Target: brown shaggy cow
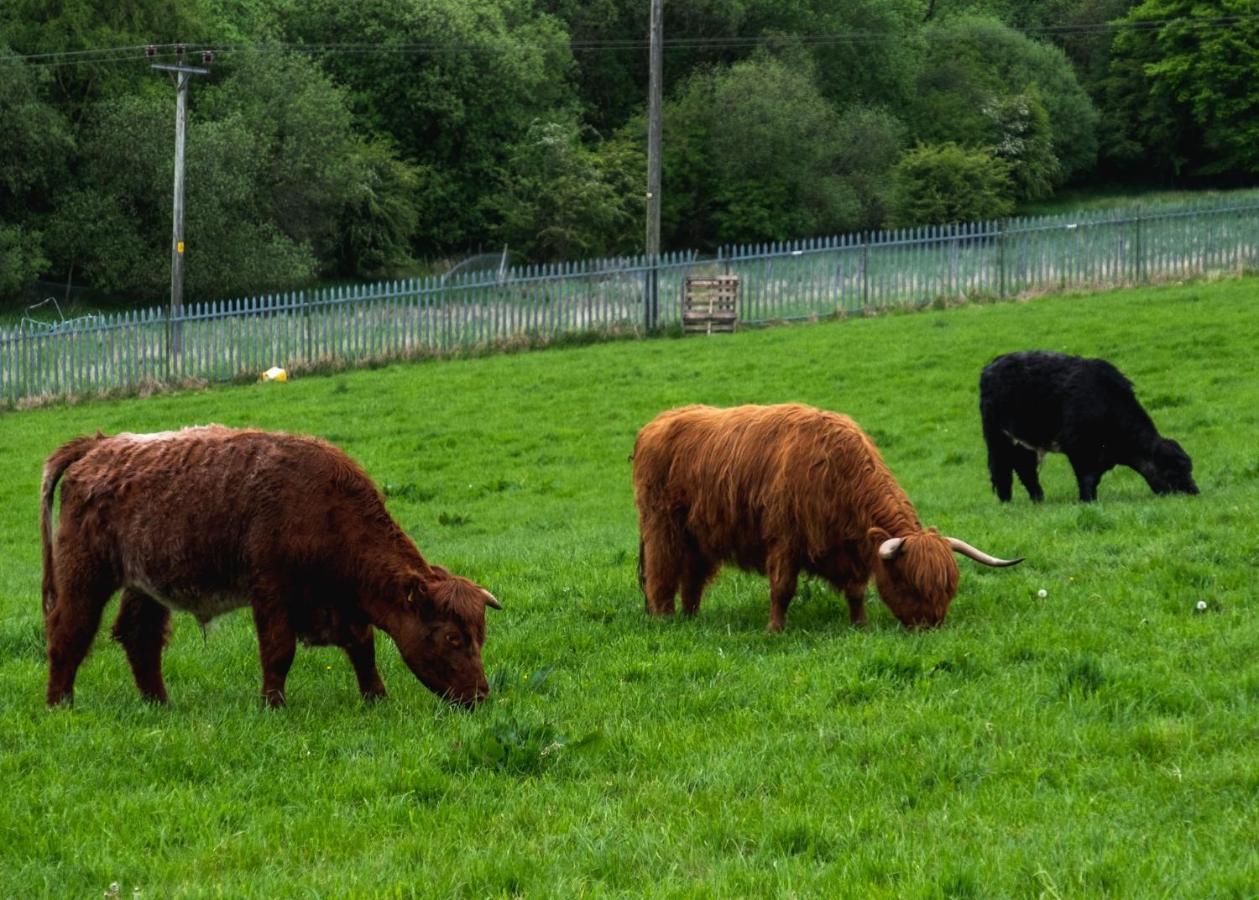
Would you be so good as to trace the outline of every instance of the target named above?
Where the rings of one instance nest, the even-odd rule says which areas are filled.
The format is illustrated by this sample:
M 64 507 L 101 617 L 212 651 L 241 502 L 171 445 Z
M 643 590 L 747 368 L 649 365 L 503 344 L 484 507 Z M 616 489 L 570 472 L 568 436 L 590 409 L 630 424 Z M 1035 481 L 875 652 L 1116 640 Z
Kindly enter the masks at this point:
M 684 613 L 696 613 L 705 587 L 724 560 L 769 576 L 771 595 L 770 631 L 781 631 L 801 571 L 821 576 L 846 595 L 853 624 L 865 623 L 865 589 L 872 573 L 880 594 L 897 618 L 907 627 L 934 626 L 943 620 L 959 582 L 953 550 L 991 566 L 1010 566 L 1022 560 L 999 560 L 923 525 L 870 439 L 846 416 L 797 404 L 726 408 L 690 406 L 661 413 L 638 433 L 633 456 L 633 472 L 640 527 L 640 582 L 651 614 L 672 614 L 679 583 Z
M 501 608 L 491 594 L 471 581 L 430 564 L 387 512 L 383 499 L 365 472 L 338 448 L 314 438 L 212 425 L 156 434 L 80 437 L 59 448 L 46 461 L 42 483 L 43 602 L 50 671 L 47 695 L 49 706 L 72 700 L 75 675 L 98 629 L 104 605 L 119 587 L 123 591 L 112 635 L 124 648 L 141 695 L 158 703 L 168 700 L 160 667 L 171 610 L 190 612 L 202 623 L 238 607 L 251 606 L 258 634 L 266 704 L 284 704 L 286 679 L 299 638 L 310 645 L 339 645 L 348 654 L 364 698 L 376 699 L 386 694 L 375 664 L 373 626 L 391 636 L 408 667 L 433 693 L 469 707 L 490 694 L 480 655 L 485 635 L 485 607 Z M 54 541 L 52 508 L 58 480 L 61 484 L 60 520 Z

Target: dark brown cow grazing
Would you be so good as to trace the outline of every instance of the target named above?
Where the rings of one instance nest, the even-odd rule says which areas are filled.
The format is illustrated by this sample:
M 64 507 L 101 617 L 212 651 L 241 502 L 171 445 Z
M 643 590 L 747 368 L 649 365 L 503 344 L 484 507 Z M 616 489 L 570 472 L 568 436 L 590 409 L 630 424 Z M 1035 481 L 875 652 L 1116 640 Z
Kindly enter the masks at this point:
M 721 409 L 692 405 L 660 414 L 639 432 L 632 461 L 640 527 L 640 582 L 651 614 L 672 614 L 679 584 L 685 613 L 697 612 L 705 586 L 724 560 L 769 576 L 771 595 L 770 631 L 781 631 L 801 571 L 821 576 L 846 595 L 853 624 L 865 623 L 865 589 L 872 573 L 880 594 L 897 618 L 908 627 L 934 626 L 943 620 L 960 580 L 953 550 L 991 566 L 1010 566 L 1022 560 L 999 560 L 923 525 L 869 438 L 847 417 L 797 404 Z
M 191 613 L 202 623 L 238 607 L 251 606 L 258 634 L 266 704 L 284 705 L 286 679 L 299 638 L 310 645 L 340 645 L 349 656 L 365 699 L 386 694 L 374 661 L 374 626 L 392 637 L 407 665 L 432 692 L 469 707 L 490 694 L 480 655 L 485 635 L 485 606 L 501 608 L 490 592 L 427 561 L 390 516 L 379 493 L 365 472 L 339 449 L 313 438 L 211 425 L 158 434 L 81 437 L 59 448 L 46 462 L 42 484 L 43 602 L 50 671 L 47 698 L 49 706 L 72 700 L 75 675 L 97 631 L 104 606 L 116 590 L 123 589 L 113 635 L 123 645 L 142 696 L 166 703 L 160 660 L 172 609 Z M 61 485 L 60 519 L 54 541 L 52 507 L 58 481 Z

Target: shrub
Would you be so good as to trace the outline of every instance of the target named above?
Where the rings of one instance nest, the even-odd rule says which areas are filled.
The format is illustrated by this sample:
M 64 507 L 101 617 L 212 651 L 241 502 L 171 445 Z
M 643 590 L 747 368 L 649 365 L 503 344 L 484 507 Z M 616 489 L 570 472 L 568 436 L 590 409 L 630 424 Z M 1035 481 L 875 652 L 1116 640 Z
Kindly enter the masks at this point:
M 893 220 L 896 225 L 936 224 L 1005 217 L 1013 211 L 1013 187 L 1008 164 L 983 150 L 964 148 L 952 142 L 938 145 L 921 145 L 905 153 L 894 170 Z

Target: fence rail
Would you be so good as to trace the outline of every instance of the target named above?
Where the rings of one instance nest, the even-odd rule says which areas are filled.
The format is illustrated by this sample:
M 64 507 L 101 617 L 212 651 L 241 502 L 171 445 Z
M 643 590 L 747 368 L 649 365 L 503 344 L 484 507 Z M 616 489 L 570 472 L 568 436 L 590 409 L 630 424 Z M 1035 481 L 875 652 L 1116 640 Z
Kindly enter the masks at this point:
M 905 229 L 786 242 L 721 248 L 713 258 L 690 252 L 663 254 L 655 263 L 643 257 L 595 260 L 276 294 L 189 305 L 177 317 L 158 307 L 41 326 L 29 321 L 0 330 L 0 404 L 12 406 L 27 400 L 135 388 L 190 379 L 227 380 L 256 374 L 274 365 L 300 370 L 328 364 L 349 365 L 587 333 L 641 330 L 645 320 L 668 326 L 681 320 L 681 296 L 687 275 L 737 274 L 741 322 L 759 322 L 819 317 L 960 297 L 1009 297 L 1054 290 L 1112 287 L 1250 269 L 1259 264 L 1259 203 L 1202 203 L 1138 212 L 1127 210 Z M 659 309 L 648 309 L 653 280 Z

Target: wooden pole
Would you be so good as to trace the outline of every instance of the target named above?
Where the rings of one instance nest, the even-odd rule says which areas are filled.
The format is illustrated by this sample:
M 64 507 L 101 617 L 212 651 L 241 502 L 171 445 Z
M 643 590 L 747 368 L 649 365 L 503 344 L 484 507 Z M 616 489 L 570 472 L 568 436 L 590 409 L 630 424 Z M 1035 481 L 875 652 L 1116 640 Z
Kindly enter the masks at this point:
M 176 72 L 177 90 L 174 170 L 173 215 L 171 270 L 171 307 L 170 352 L 177 354 L 181 351 L 181 324 L 178 320 L 182 314 L 183 306 L 184 214 L 186 128 L 189 74 L 185 72 Z
M 647 165 L 648 170 L 646 232 L 646 251 L 648 267 L 645 294 L 645 326 L 648 331 L 654 330 L 659 324 L 658 271 L 660 243 L 661 142 L 662 136 L 662 0 L 652 0 L 650 15 L 650 38 Z
M 184 228 L 184 215 L 185 155 L 187 120 L 187 98 L 190 76 L 194 74 L 203 75 L 209 74 L 209 69 L 180 64 L 154 64 L 150 68 L 174 73 L 176 85 L 176 124 L 174 162 L 174 188 L 171 257 L 171 299 L 168 338 L 168 354 L 178 354 L 182 350 L 180 318 L 183 312 Z M 182 58 L 183 49 L 181 44 L 176 51 Z M 202 57 L 208 62 L 210 55 L 206 54 Z

